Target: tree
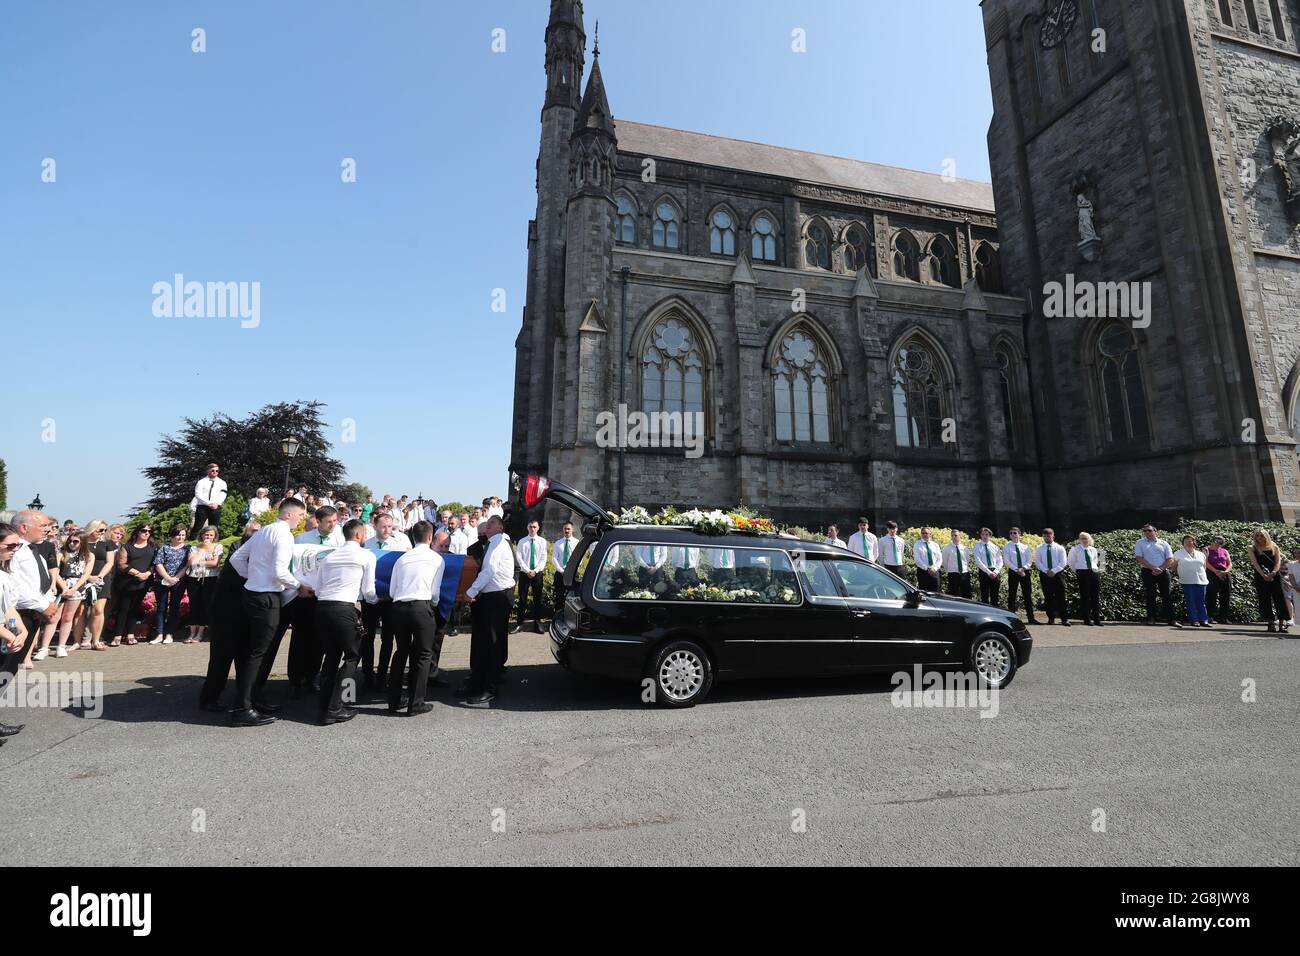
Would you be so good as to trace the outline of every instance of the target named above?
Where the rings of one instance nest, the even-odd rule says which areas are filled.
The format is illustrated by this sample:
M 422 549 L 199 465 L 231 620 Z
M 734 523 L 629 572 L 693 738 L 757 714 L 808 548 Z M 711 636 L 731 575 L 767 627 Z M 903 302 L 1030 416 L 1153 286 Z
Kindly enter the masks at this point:
M 141 469 L 152 485 L 152 495 L 143 505 L 150 510 L 158 511 L 191 501 L 195 485 L 209 462 L 218 462 L 230 490 L 249 496 L 257 487 L 267 486 L 276 496 L 284 483 L 285 457 L 281 450 L 281 439 L 291 435 L 299 440 L 299 449 L 290 466 L 290 481 L 296 486 L 304 483 L 313 494 L 338 485 L 344 476 L 343 464 L 329 456 L 330 445 L 325 437 L 320 402 L 271 403 L 242 420 L 220 413 L 204 420 L 185 419 L 177 436 L 163 435 L 158 444 L 158 464 Z
M 373 493 L 369 487 L 358 482 L 353 482 L 335 489 L 333 497 L 335 501 L 345 501 L 352 505 L 363 504 Z
M 4 460 L 0 458 L 0 511 L 7 509 L 7 468 Z

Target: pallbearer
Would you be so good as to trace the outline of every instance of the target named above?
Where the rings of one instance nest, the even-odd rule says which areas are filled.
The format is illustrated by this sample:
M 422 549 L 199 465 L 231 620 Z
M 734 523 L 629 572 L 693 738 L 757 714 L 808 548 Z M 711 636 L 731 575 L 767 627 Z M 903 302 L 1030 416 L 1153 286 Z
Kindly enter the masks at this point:
M 552 547 L 553 581 L 553 598 L 554 616 L 558 618 L 562 613 L 566 598 L 566 590 L 563 579 L 565 570 L 572 555 L 576 551 L 579 541 L 574 534 L 573 523 L 564 522 L 561 538 L 556 541 Z
M 980 599 L 983 603 L 998 607 L 1000 598 L 1001 574 L 1004 562 L 1000 548 L 991 541 L 991 530 L 986 527 L 980 530 L 980 541 L 975 547 L 973 556 L 979 575 Z
M 288 660 L 288 674 L 292 695 L 296 697 L 319 690 L 319 675 L 324 652 L 315 630 L 316 597 L 312 595 L 300 595 L 289 604 L 282 615 L 281 636 L 287 623 L 292 629 Z M 336 548 L 344 543 L 343 533 L 338 524 L 338 512 L 333 506 L 321 506 L 314 513 L 318 523 L 316 529 L 298 534 L 294 539 L 296 544 L 310 544 Z
M 518 542 L 515 551 L 519 569 L 517 623 L 512 632 L 522 631 L 526 614 L 529 595 L 532 594 L 535 631 L 541 632 L 540 620 L 543 589 L 543 576 L 548 554 L 548 542 L 539 535 L 539 522 L 531 521 L 528 525 L 528 534 Z
M 827 527 L 827 536 L 824 543 L 831 546 L 847 549 L 848 547 L 847 543 L 838 537 L 838 525 L 832 524 Z
M 388 710 L 395 713 L 400 711 L 404 685 L 409 686 L 409 703 L 406 711 L 407 717 L 428 713 L 433 708 L 425 699 L 438 624 L 435 609 L 440 596 L 444 565 L 443 558 L 429 547 L 434 529 L 430 523 L 421 519 L 409 529 L 413 547 L 395 562 L 390 578 L 389 593 L 393 603 L 392 619 L 395 644 L 388 690 Z M 409 679 L 403 680 L 403 674 L 408 658 L 410 663 Z
M 887 570 L 902 578 L 906 579 L 905 557 L 906 551 L 906 542 L 898 533 L 898 527 L 896 523 L 889 520 L 886 524 L 886 533 L 878 542 L 878 547 L 880 562 Z
M 849 539 L 848 546 L 849 550 L 860 555 L 873 562 L 878 560 L 878 544 L 877 537 L 870 532 L 868 519 L 864 516 L 858 519 L 858 529 Z
M 1067 566 L 1065 548 L 1055 541 L 1053 528 L 1046 528 L 1043 532 L 1044 543 L 1035 550 L 1034 562 L 1039 571 L 1040 580 L 1044 593 L 1044 601 L 1048 624 L 1052 624 L 1058 616 L 1063 626 L 1069 626 L 1065 603 L 1064 582 L 1061 576 Z
M 1078 543 L 1071 548 L 1067 558 L 1067 563 L 1074 571 L 1078 580 L 1080 595 L 1080 615 L 1084 623 L 1095 626 L 1102 626 L 1099 603 L 1100 575 L 1099 557 L 1091 536 L 1085 532 L 1079 532 Z
M 951 529 L 951 543 L 943 549 L 943 567 L 947 574 L 948 594 L 967 598 L 971 598 L 970 568 L 971 562 L 970 549 L 962 540 L 962 531 L 955 529 Z
M 1038 623 L 1034 616 L 1030 570 L 1032 566 L 1032 552 L 1028 545 L 1021 543 L 1021 530 L 1017 527 L 1012 527 L 1009 532 L 1009 540 L 1003 549 L 1003 557 L 1008 576 L 1007 609 L 1014 613 L 1017 611 L 1017 599 L 1018 593 L 1023 596 L 1028 623 Z
M 931 529 L 924 526 L 921 530 L 921 539 L 913 546 L 913 555 L 917 570 L 917 585 L 919 589 L 940 593 L 940 569 L 942 565 L 942 554 L 940 549 L 931 539 Z
M 321 559 L 319 568 L 315 627 L 325 651 L 321 682 L 319 719 L 322 724 L 340 723 L 352 719 L 357 711 L 344 705 L 345 691 L 349 700 L 355 700 L 355 676 L 360 657 L 362 629 L 356 605 L 359 599 L 373 605 L 378 599 L 375 589 L 376 558 L 373 551 L 362 547 L 365 537 L 365 523 L 353 518 L 343 528 L 344 545 Z

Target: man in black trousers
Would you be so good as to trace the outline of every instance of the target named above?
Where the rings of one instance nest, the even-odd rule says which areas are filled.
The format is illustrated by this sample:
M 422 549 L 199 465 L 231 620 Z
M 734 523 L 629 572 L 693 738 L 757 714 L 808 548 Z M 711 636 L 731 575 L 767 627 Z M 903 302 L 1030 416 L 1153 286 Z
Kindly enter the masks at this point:
M 433 709 L 425 700 L 438 623 L 435 607 L 440 594 L 444 565 L 443 557 L 430 548 L 434 528 L 428 521 L 419 521 L 409 530 L 413 547 L 395 562 L 390 576 L 389 593 L 393 603 L 392 612 L 394 647 L 388 686 L 388 709 L 395 713 L 401 711 L 404 685 L 409 684 L 410 693 L 406 716 L 417 716 Z M 408 658 L 410 662 L 409 681 L 405 674 Z
M 357 711 L 345 705 L 345 698 L 355 701 L 355 674 L 359 662 L 363 632 L 356 605 L 359 599 L 374 604 L 378 599 L 375 589 L 375 553 L 362 547 L 365 537 L 365 522 L 352 518 L 343 528 L 344 544 L 321 560 L 317 581 L 315 628 L 325 652 L 321 679 L 319 720 L 326 725 L 344 722 L 353 718 Z
M 465 688 L 465 706 L 478 708 L 490 707 L 495 699 L 503 661 L 502 645 L 508 638 L 510 613 L 513 602 L 516 563 L 513 548 L 499 516 L 493 516 L 486 521 L 488 541 L 479 574 L 467 591 L 473 610 L 473 622 L 471 644 L 470 679 Z
M 238 698 L 230 719 L 233 726 L 261 726 L 276 720 L 271 714 L 280 709 L 278 705 L 271 705 L 259 696 L 264 690 L 266 670 L 262 666 L 268 650 L 272 647 L 279 625 L 283 591 L 302 587 L 290 570 L 294 543 L 292 529 L 305 515 L 305 507 L 299 499 L 290 497 L 281 502 L 277 520 L 261 529 L 231 557 L 230 562 L 246 579 L 242 596 L 242 604 L 249 621 L 247 644 L 239 650 L 235 661 Z
M 231 709 L 220 704 L 220 699 L 240 647 L 246 646 L 249 623 L 242 606 L 242 596 L 245 580 L 236 570 L 228 557 L 219 574 L 212 603 L 212 615 L 208 630 L 209 662 L 206 678 L 200 691 L 199 704 L 201 710 L 216 713 L 226 713 Z M 235 549 L 241 548 L 251 536 L 249 532 Z

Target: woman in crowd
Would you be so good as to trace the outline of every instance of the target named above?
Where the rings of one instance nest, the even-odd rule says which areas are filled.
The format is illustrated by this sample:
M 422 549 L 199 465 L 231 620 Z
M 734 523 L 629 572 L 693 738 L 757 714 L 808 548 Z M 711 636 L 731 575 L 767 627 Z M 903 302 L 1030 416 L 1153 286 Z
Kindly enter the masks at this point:
M 1220 536 L 1214 538 L 1211 546 L 1206 549 L 1208 581 L 1207 596 L 1207 611 L 1211 620 L 1220 624 L 1227 624 L 1230 611 L 1232 580 L 1231 576 L 1232 558 L 1225 545 L 1225 539 Z
M 169 542 L 159 546 L 152 560 L 155 575 L 154 590 L 156 605 L 155 635 L 150 644 L 173 644 L 173 636 L 179 626 L 181 614 L 181 604 L 186 588 L 184 572 L 187 566 L 191 548 L 186 542 L 187 527 L 178 523 L 172 530 Z
M 137 644 L 133 628 L 152 576 L 153 559 L 156 549 L 152 543 L 152 527 L 148 522 L 138 527 L 130 541 L 117 550 L 117 561 L 115 573 L 115 597 L 114 634 L 109 646 L 118 647 L 124 640 L 127 645 Z
M 1260 616 L 1268 622 L 1267 631 L 1286 633 L 1290 625 L 1282 583 L 1282 553 L 1265 528 L 1257 528 L 1254 533 L 1252 546 L 1248 554 L 1255 573 L 1254 579 L 1259 605 Z
M 1100 611 L 1100 568 L 1099 556 L 1092 537 L 1086 532 L 1079 532 L 1078 541 L 1070 550 L 1067 556 L 1067 565 L 1075 571 L 1079 589 L 1080 601 L 1080 616 L 1084 623 L 1093 626 L 1102 626 Z
M 1194 535 L 1184 535 L 1181 549 L 1173 553 L 1169 565 L 1175 572 L 1183 593 L 1189 621 L 1192 626 L 1210 627 L 1209 617 L 1206 605 L 1206 595 L 1208 580 L 1206 569 L 1207 555 L 1198 549 Z
M 102 639 L 103 629 L 111 610 L 109 606 L 115 576 L 117 551 L 125 534 L 125 527 L 119 523 L 109 526 L 99 519 L 91 522 L 89 531 L 96 560 L 94 572 L 89 580 L 97 586 L 96 598 L 88 609 L 89 619 L 89 642 L 83 641 L 82 648 L 90 647 L 101 652 L 107 648 Z
M 57 567 L 51 568 L 59 609 L 55 619 L 57 624 L 57 639 L 54 645 L 54 657 L 59 658 L 68 657 L 67 641 L 75 626 L 84 627 L 85 594 L 83 590 L 93 569 L 94 559 L 88 536 L 74 530 L 66 538 L 59 549 Z M 32 655 L 32 661 L 43 661 L 49 654 L 49 635 L 42 635 L 42 644 Z
M 204 529 L 197 544 L 190 549 L 186 571 L 187 579 L 186 584 L 189 601 L 189 634 L 182 643 L 197 643 L 203 640 L 209 616 L 223 548 L 217 540 L 216 528 L 209 527 Z
M 251 517 L 255 517 L 260 514 L 268 510 L 271 506 L 271 502 L 269 498 L 269 489 L 265 487 L 259 487 L 256 491 L 255 497 L 248 502 L 248 510 Z
M 27 632 L 16 607 L 17 589 L 10 578 L 10 562 L 22 543 L 14 527 L 0 522 L 0 654 L 14 653 L 21 649 L 26 642 Z

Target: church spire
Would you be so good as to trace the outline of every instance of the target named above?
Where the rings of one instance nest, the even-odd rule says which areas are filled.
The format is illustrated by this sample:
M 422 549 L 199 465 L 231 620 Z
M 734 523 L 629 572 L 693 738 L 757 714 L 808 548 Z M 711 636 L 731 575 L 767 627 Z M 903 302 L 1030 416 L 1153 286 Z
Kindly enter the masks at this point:
M 581 0 L 552 0 L 550 18 L 545 32 L 546 52 L 547 94 L 544 107 L 558 106 L 576 109 L 579 104 L 585 57 L 585 32 L 583 26 L 583 10 Z
M 597 33 L 597 45 L 593 52 L 593 65 L 575 122 L 574 137 L 588 129 L 615 138 L 615 128 L 600 69 Z

